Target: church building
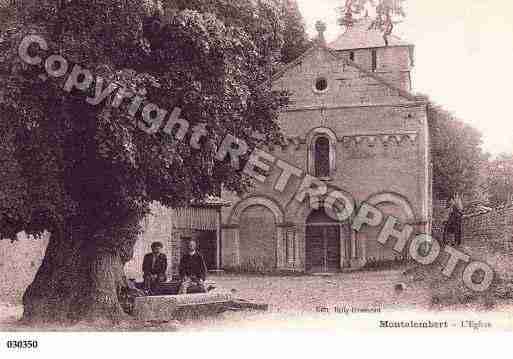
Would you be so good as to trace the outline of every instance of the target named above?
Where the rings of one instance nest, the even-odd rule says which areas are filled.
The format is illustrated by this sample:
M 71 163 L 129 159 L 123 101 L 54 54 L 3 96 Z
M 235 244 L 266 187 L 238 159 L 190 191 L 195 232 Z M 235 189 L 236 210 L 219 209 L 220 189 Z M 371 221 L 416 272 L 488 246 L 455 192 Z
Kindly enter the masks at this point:
M 386 215 L 393 215 L 403 223 L 412 225 L 417 233 L 429 233 L 431 213 L 431 173 L 426 99 L 412 94 L 411 72 L 414 65 L 414 46 L 394 36 L 389 36 L 387 46 L 380 31 L 369 29 L 369 23 L 364 20 L 356 24 L 329 45 L 324 40 L 325 25 L 319 22 L 317 26 L 319 37 L 315 44 L 301 56 L 273 76 L 273 87 L 277 90 L 288 90 L 291 94 L 291 103 L 280 115 L 280 125 L 287 142 L 281 146 L 265 149 L 274 156 L 325 182 L 328 187 L 346 193 L 355 200 L 357 208 L 364 202 L 374 205 Z M 280 270 L 307 272 L 334 272 L 361 268 L 367 261 L 397 259 L 400 255 L 376 241 L 379 228 L 364 227 L 360 232 L 353 231 L 349 222 L 340 223 L 326 214 L 323 209 L 314 209 L 293 199 L 298 183 L 282 192 L 275 191 L 274 185 L 281 172 L 278 168 L 270 173 L 265 183 L 256 183 L 253 191 L 241 198 L 224 192 L 223 198 L 231 204 L 222 208 L 221 264 L 222 268 L 233 268 L 271 271 Z

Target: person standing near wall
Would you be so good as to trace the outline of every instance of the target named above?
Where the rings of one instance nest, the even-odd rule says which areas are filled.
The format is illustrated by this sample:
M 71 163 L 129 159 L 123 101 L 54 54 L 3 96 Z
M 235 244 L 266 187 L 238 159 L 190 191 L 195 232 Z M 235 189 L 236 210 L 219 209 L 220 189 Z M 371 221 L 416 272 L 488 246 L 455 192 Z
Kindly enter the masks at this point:
M 463 209 L 463 204 L 460 195 L 456 194 L 450 202 L 451 208 L 448 218 L 447 222 L 444 229 L 444 243 L 459 246 L 462 244 L 462 231 Z M 451 241 L 450 235 L 453 239 Z

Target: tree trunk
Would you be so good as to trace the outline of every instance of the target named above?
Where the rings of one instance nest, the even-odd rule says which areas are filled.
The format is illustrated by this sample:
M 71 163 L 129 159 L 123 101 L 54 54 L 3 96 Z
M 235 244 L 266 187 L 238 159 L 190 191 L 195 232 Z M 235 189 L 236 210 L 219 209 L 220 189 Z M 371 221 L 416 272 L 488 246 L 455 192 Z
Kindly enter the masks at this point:
M 125 316 L 118 299 L 118 292 L 124 282 L 124 264 L 131 256 L 126 257 L 127 247 L 130 254 L 135 242 L 128 240 L 121 246 L 114 246 L 112 242 L 117 242 L 106 240 L 98 241 L 92 236 L 87 236 L 79 231 L 57 231 L 52 234 L 41 266 L 38 271 L 33 282 L 27 289 L 23 298 L 24 312 L 22 320 L 30 324 L 58 323 L 63 324 L 72 324 L 81 321 L 108 323 L 112 324 L 121 321 Z

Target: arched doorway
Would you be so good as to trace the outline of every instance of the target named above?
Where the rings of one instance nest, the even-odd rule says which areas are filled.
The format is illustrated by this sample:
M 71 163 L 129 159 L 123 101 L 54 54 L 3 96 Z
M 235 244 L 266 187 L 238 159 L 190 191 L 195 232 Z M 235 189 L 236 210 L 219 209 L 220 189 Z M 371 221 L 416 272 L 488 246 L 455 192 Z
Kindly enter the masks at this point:
M 271 210 L 264 206 L 260 205 L 254 205 L 245 209 L 240 216 L 240 235 L 239 240 L 240 260 L 240 264 L 251 268 L 252 269 L 272 270 L 276 269 L 277 263 L 276 253 L 277 237 L 277 230 L 275 217 Z
M 323 209 L 319 209 L 312 212 L 308 217 L 306 223 L 305 263 L 305 269 L 309 272 L 336 272 L 340 270 L 341 266 L 341 242 L 345 244 L 350 242 L 341 237 L 344 233 L 341 223 L 328 216 Z

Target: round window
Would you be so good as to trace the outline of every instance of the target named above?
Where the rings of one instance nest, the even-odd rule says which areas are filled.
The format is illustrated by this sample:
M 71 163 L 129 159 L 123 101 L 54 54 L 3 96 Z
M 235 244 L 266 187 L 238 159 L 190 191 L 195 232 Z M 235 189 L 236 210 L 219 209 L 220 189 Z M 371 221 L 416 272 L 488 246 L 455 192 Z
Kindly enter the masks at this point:
M 320 92 L 326 91 L 328 87 L 328 83 L 326 78 L 318 78 L 315 83 L 315 89 Z

